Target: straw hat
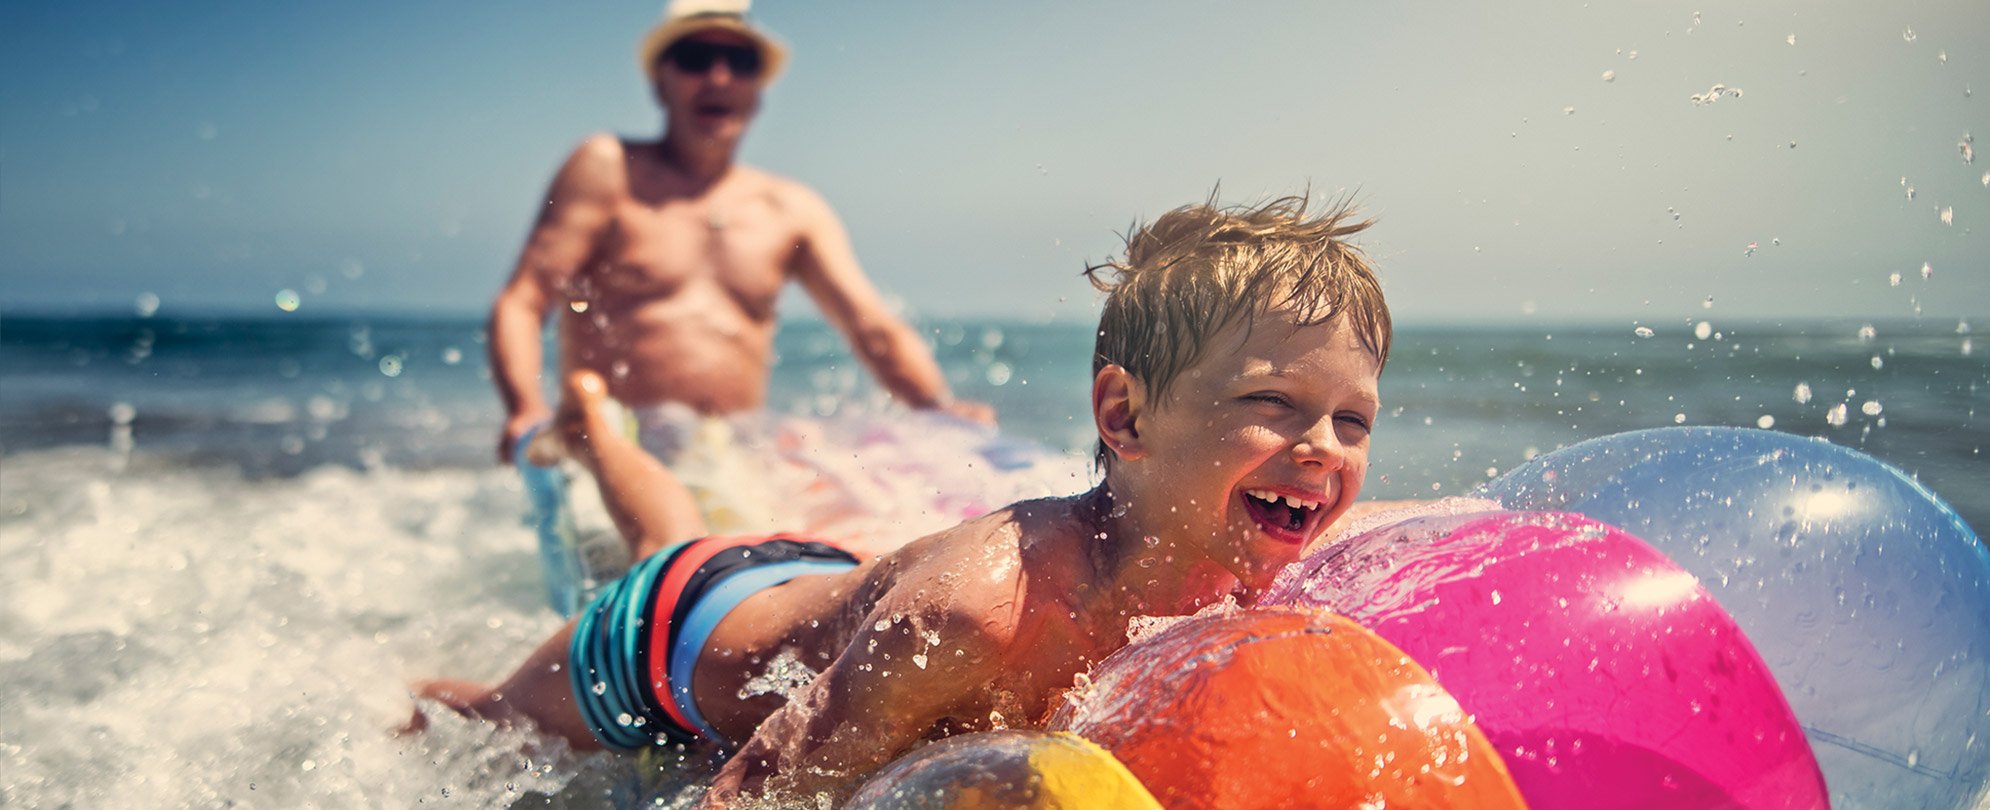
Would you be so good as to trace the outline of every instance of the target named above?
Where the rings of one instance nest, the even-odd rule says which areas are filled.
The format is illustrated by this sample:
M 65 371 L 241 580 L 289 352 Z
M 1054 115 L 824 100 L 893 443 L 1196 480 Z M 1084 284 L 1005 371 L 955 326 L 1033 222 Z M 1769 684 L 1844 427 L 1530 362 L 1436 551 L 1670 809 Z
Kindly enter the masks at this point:
M 762 76 L 768 83 L 778 76 L 788 58 L 785 46 L 746 19 L 751 0 L 670 0 L 663 18 L 642 40 L 637 53 L 639 65 L 646 75 L 653 75 L 657 60 L 667 48 L 679 40 L 696 33 L 712 30 L 730 31 L 745 36 L 753 42 L 760 52 L 763 64 Z

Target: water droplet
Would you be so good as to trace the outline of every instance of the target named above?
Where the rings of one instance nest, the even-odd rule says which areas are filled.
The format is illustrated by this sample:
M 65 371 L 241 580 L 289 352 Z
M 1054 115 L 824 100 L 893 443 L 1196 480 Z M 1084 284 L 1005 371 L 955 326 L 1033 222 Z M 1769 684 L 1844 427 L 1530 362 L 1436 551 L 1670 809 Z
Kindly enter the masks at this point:
M 1958 143 L 1958 149 L 1965 164 L 1973 164 L 1973 136 L 1966 133 L 1961 138 Z
M 925 654 L 920 653 L 912 655 L 912 660 L 919 669 L 923 670 L 927 668 L 928 658 Z
M 1857 332 L 1857 337 L 1860 343 L 1869 343 L 1876 339 L 1876 330 L 1874 326 L 1870 324 L 1865 324 L 1860 327 Z
M 591 691 L 597 696 L 605 694 L 607 688 L 605 682 L 597 682 L 591 687 Z
M 569 302 L 570 310 L 576 313 L 584 313 L 588 311 L 589 307 L 589 302 L 583 299 L 574 299 Z
M 1686 420 L 1686 415 L 1682 413 L 1676 413 L 1673 420 L 1677 424 L 1684 424 Z
M 1702 303 L 1702 309 L 1711 309 L 1714 304 L 1714 296 L 1708 295 Z
M 1502 601 L 1503 597 L 1500 591 L 1495 589 L 1491 592 L 1490 596 L 1492 604 L 1499 605 Z
M 441 354 L 441 358 L 444 363 L 448 365 L 456 365 L 460 363 L 462 359 L 462 353 L 457 347 L 446 347 Z
M 1757 423 L 1758 428 L 1766 430 L 1771 428 L 1775 425 L 1775 420 L 1773 416 L 1768 414 L 1764 414 L 1758 418 Z
M 1606 70 L 1602 75 L 1602 80 L 1607 83 L 1614 82 L 1616 75 L 1614 70 Z
M 1917 36 L 1913 29 L 1909 28 L 1904 30 L 1902 35 L 1905 42 L 1914 42 L 1917 38 Z
M 397 377 L 403 372 L 403 359 L 398 355 L 388 355 L 381 358 L 378 365 L 381 373 L 388 377 Z
M 1796 43 L 1796 36 L 1793 32 L 1787 36 L 1786 41 L 1788 44 L 1794 46 Z
M 1921 275 L 1923 279 L 1931 278 L 1933 271 L 1930 263 L 1924 262 L 1924 263 L 1921 269 Z
M 1884 359 L 1879 355 L 1875 355 L 1870 359 L 1870 364 L 1873 369 L 1878 370 L 1884 368 Z
M 1894 272 L 1889 275 L 1889 286 L 1896 287 L 1901 283 L 1902 275 L 1898 272 Z
M 1826 418 L 1827 423 L 1835 427 L 1841 427 L 1846 424 L 1848 417 L 1848 406 L 1844 402 L 1833 406 L 1827 413 Z
M 1703 340 L 1707 339 L 1712 333 L 1712 328 L 1709 322 L 1705 321 L 1701 321 L 1695 325 L 1694 332 L 1696 338 Z
M 1573 115 L 1576 109 L 1572 106 L 1564 107 L 1564 115 Z
M 1907 764 L 1910 769 L 1918 766 L 1918 762 L 1920 755 L 1918 748 L 1913 748 L 1909 750 L 1907 757 Z
M 1883 410 L 1882 404 L 1876 400 L 1869 400 L 1861 406 L 1861 412 L 1868 416 L 1877 416 L 1881 414 Z
M 1634 333 L 1637 337 L 1644 338 L 1648 338 L 1653 337 L 1655 333 L 1651 328 L 1643 326 L 1639 326 L 1634 329 Z
M 149 318 L 156 312 L 160 304 L 160 298 L 155 294 L 147 292 L 139 294 L 134 302 L 134 313 L 141 318 Z
M 1945 225 L 1952 226 L 1954 217 L 1952 207 L 1944 207 L 1940 213 L 1940 221 Z
M 284 312 L 291 312 L 297 310 L 301 304 L 301 300 L 296 290 L 284 289 L 275 294 L 275 305 Z

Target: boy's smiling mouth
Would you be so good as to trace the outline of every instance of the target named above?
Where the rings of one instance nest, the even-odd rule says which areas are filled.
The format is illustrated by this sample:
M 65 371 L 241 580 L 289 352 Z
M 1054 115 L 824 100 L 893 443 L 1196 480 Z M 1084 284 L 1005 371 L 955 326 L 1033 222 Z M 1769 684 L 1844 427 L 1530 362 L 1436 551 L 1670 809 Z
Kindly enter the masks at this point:
M 1282 495 L 1266 489 L 1252 489 L 1243 492 L 1243 502 L 1248 513 L 1267 533 L 1292 542 L 1304 542 L 1316 522 L 1322 502 L 1293 495 Z

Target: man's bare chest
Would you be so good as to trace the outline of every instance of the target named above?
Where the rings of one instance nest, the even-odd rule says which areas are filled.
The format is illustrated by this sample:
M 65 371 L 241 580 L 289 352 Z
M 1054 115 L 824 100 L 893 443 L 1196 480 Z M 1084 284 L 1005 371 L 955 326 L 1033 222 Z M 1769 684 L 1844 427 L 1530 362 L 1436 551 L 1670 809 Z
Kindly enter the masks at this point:
M 791 231 L 757 216 L 719 222 L 710 221 L 706 213 L 687 206 L 657 209 L 634 205 L 618 211 L 598 244 L 594 260 L 582 271 L 588 283 L 605 292 L 646 297 L 666 295 L 687 287 L 714 286 L 731 295 L 757 301 L 773 299 L 788 278 L 796 247 Z

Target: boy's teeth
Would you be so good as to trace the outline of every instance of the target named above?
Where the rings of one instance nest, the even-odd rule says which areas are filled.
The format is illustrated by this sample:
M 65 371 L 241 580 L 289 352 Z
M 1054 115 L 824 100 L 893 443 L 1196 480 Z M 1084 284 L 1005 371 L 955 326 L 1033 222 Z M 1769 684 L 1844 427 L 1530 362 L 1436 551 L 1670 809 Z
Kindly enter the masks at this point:
M 1282 501 L 1290 508 L 1309 510 L 1319 508 L 1320 502 L 1307 500 L 1290 495 L 1282 496 L 1266 490 L 1250 490 L 1245 493 L 1250 496 L 1269 503 L 1276 504 Z

